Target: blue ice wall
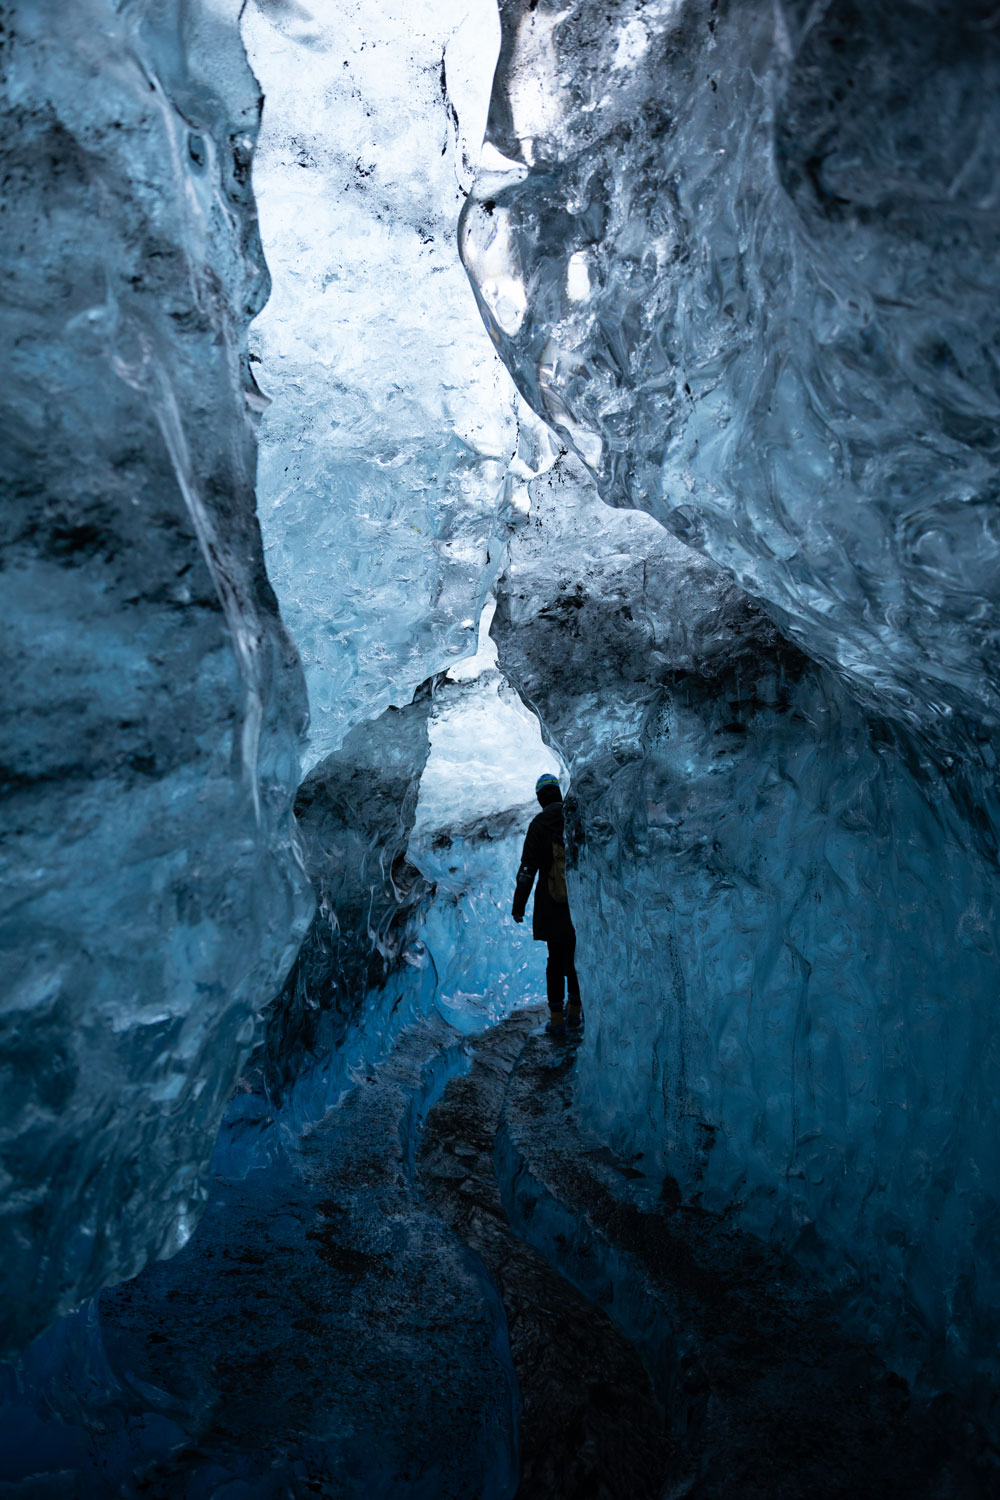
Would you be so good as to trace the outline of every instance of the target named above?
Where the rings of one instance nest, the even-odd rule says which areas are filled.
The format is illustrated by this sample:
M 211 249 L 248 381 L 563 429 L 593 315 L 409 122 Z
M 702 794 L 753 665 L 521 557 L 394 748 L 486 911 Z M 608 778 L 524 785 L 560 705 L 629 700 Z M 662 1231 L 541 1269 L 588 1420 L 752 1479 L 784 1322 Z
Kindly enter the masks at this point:
M 575 849 L 570 877 L 588 1029 L 578 1063 L 580 1108 L 619 1151 L 637 1156 L 656 1182 L 787 1246 L 841 1288 L 854 1315 L 907 1371 L 994 1391 L 1000 1315 L 1000 1239 L 998 1235 L 1000 1029 L 995 1002 L 999 884 L 994 837 L 998 813 L 987 743 L 941 758 L 889 721 L 866 713 L 835 675 L 804 657 L 724 575 L 641 515 L 606 510 L 581 466 L 566 459 L 531 485 L 533 525 L 514 540 L 493 626 L 502 665 L 570 763 L 574 784 L 568 820 Z
M 998 480 L 998 41 L 987 6 L 945 4 L 555 3 L 507 0 L 482 173 L 462 219 L 462 249 L 486 322 L 523 393 L 589 469 L 607 502 L 647 510 L 695 553 L 633 528 L 612 535 L 565 464 L 531 485 L 535 528 L 516 537 L 496 619 L 501 663 L 572 766 L 578 799 L 577 901 L 588 916 L 580 960 L 599 1004 L 583 1058 L 585 1108 L 606 1131 L 715 1207 L 735 1206 L 745 1221 L 853 1284 L 860 1313 L 892 1334 L 896 1357 L 961 1376 L 994 1369 L 998 1326 L 995 989 Z M 558 556 L 537 554 L 546 529 Z
M 496 0 L 356 0 L 349 6 L 296 7 L 259 1 L 245 6 L 241 24 L 250 59 L 266 97 L 253 178 L 273 290 L 251 333 L 255 369 L 272 403 L 261 419 L 258 492 L 268 571 L 303 662 L 310 697 L 309 766 L 340 745 L 352 726 L 410 700 L 418 684 L 473 649 L 475 627 L 497 564 L 496 515 L 517 430 L 514 387 L 483 327 L 455 242 L 455 225 L 478 161 L 499 37 Z
M 264 573 L 253 495 L 255 452 L 251 413 L 261 404 L 245 358 L 246 328 L 268 290 L 248 178 L 261 101 L 235 31 L 238 5 L 29 1 L 6 8 L 1 96 L 5 161 L 2 213 L 4 514 L 3 1005 L 0 1014 L 0 1262 L 3 1266 L 2 1348 L 23 1344 L 64 1307 L 183 1244 L 204 1200 L 203 1176 L 223 1107 L 254 1036 L 256 1011 L 281 985 L 309 916 L 310 898 L 289 831 L 305 705 L 301 674 Z
M 297 792 L 295 809 L 305 867 L 313 886 L 317 910 L 285 985 L 269 1007 L 261 1046 L 256 1058 L 268 1098 L 291 1122 L 318 1118 L 346 1086 L 351 1065 L 386 1054 L 393 1034 L 428 1007 L 433 994 L 431 966 L 413 936 L 413 923 L 434 889 L 407 857 L 421 779 L 430 749 L 427 723 L 438 678 L 425 682 L 405 708 L 388 708 L 378 719 L 355 726 L 341 746 L 312 769 Z M 390 1025 L 393 1012 L 402 1008 L 396 1026 Z
M 680 537 L 727 569 L 809 653 L 839 668 L 874 706 L 947 733 L 954 711 L 996 724 L 1000 543 L 997 526 L 1000 306 L 1000 41 L 990 4 L 740 0 L 611 0 L 503 0 L 503 39 L 486 139 L 494 150 L 463 216 L 463 251 L 487 323 L 522 392 L 591 466 L 608 501 L 647 508 Z

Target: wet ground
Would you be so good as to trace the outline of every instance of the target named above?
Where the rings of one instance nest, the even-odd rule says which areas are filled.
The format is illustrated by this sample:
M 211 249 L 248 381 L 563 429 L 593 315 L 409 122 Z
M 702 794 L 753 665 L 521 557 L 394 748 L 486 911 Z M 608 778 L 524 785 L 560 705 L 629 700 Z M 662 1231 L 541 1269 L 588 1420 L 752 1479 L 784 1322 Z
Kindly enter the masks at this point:
M 499 1256 L 492 1235 L 536 1247 L 546 1263 L 587 1296 L 572 1326 L 582 1349 L 579 1371 L 615 1370 L 613 1404 L 643 1430 L 622 1467 L 613 1435 L 600 1433 L 612 1419 L 605 1382 L 581 1374 L 569 1384 L 537 1361 L 532 1333 L 522 1342 L 512 1319 L 511 1347 L 525 1400 L 522 1437 L 522 1497 L 696 1497 L 700 1500 L 858 1500 L 923 1500 L 1000 1495 L 998 1457 L 953 1401 L 918 1402 L 872 1350 L 839 1327 L 834 1305 L 782 1257 L 707 1212 L 662 1199 L 652 1209 L 636 1202 L 636 1172 L 581 1134 L 573 1114 L 573 1042 L 555 1046 L 545 1037 L 529 1036 L 499 1091 L 496 1075 L 506 1066 L 505 1030 L 519 1025 L 516 1017 L 479 1040 L 471 1073 L 451 1085 L 427 1122 L 421 1161 L 431 1199 L 491 1267 L 509 1310 L 526 1299 L 524 1282 L 510 1291 L 510 1263 Z M 447 1162 L 478 1141 L 478 1185 L 448 1175 Z M 624 1331 L 642 1358 L 643 1378 L 626 1374 L 608 1325 Z M 573 1438 L 551 1430 L 544 1414 L 554 1400 L 572 1408 Z M 551 1294 L 541 1281 L 530 1302 L 544 1308 Z M 593 1446 L 581 1452 L 575 1433 L 593 1433 Z M 484 1217 L 497 1221 L 484 1236 Z M 483 1206 L 468 1207 L 481 1191 Z
M 348 1500 L 513 1500 L 727 1500 L 979 1500 L 1000 1495 L 998 1457 L 954 1402 L 919 1403 L 869 1348 L 840 1329 L 834 1307 L 778 1256 L 717 1218 L 649 1192 L 633 1170 L 581 1133 L 572 1114 L 575 1041 L 555 1042 L 541 1033 L 539 1011 L 522 1011 L 471 1042 L 436 1020 L 410 1029 L 390 1057 L 294 1146 L 242 1177 L 220 1178 L 200 1228 L 179 1256 L 110 1291 L 41 1340 L 21 1366 L 0 1372 L 0 1495 L 38 1500 L 122 1496 L 193 1500 L 261 1500 L 318 1495 Z

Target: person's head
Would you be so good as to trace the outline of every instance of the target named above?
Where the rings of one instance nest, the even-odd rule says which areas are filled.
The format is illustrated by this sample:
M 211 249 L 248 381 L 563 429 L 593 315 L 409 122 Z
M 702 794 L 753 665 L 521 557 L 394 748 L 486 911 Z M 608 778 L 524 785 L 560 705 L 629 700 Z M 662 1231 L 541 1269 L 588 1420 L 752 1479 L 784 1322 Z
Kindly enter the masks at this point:
M 561 801 L 561 792 L 558 778 L 550 773 L 545 773 L 538 778 L 535 788 L 537 799 L 543 808 L 553 802 Z

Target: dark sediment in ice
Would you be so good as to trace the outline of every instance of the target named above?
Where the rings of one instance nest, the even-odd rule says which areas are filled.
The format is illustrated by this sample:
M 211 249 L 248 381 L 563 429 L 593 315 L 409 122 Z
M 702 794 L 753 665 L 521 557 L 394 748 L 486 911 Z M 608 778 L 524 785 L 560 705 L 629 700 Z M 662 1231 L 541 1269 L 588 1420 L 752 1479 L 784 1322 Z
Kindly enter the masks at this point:
M 534 1009 L 511 1017 L 475 1043 L 470 1073 L 449 1083 L 440 1102 L 430 1111 L 418 1156 L 418 1170 L 430 1204 L 482 1260 L 496 1281 L 506 1313 L 511 1352 L 522 1400 L 518 1500 L 613 1500 L 617 1496 L 660 1496 L 672 1446 L 664 1416 L 637 1351 L 606 1314 L 584 1298 L 508 1222 L 494 1168 L 494 1146 L 510 1072 L 541 1012 Z
M 4 1379 L 0 1495 L 97 1499 L 123 1494 L 204 1500 L 225 1488 L 264 1500 L 299 1492 L 381 1500 L 513 1500 L 660 1500 L 667 1493 L 717 1500 L 886 1500 L 985 1500 L 995 1492 L 999 1462 L 968 1409 L 953 1401 L 921 1402 L 866 1341 L 846 1332 L 824 1287 L 723 1216 L 682 1203 L 674 1180 L 651 1178 L 581 1128 L 575 1099 L 580 1041 L 557 1042 L 539 1033 L 540 1009 L 527 1010 L 469 1041 L 437 1021 L 418 1024 L 291 1150 L 238 1181 L 220 1178 L 198 1229 L 182 1253 L 99 1297 L 87 1316 L 56 1325 Z
M 577 1045 L 535 1036 L 519 1056 L 506 1090 L 495 1149 L 496 1178 L 509 1224 L 621 1326 L 642 1353 L 665 1409 L 672 1453 L 655 1495 L 677 1493 L 705 1500 L 826 1500 L 903 1495 L 929 1500 L 985 1500 L 1000 1479 L 1000 1457 L 969 1408 L 948 1398 L 922 1402 L 884 1363 L 876 1346 L 843 1328 L 836 1299 L 783 1255 L 742 1232 L 731 1218 L 682 1202 L 674 1179 L 652 1180 L 580 1128 L 576 1092 Z

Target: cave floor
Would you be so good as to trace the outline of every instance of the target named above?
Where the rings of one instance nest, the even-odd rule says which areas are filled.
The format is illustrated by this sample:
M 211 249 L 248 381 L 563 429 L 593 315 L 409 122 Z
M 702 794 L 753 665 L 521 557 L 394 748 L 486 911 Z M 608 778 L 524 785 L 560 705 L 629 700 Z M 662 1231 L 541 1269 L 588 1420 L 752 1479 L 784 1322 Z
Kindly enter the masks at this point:
M 520 1500 L 686 1496 L 709 1500 L 794 1500 L 846 1497 L 982 1497 L 1000 1494 L 997 1456 L 951 1402 L 920 1403 L 870 1348 L 839 1326 L 834 1305 L 782 1256 L 711 1214 L 675 1201 L 640 1207 L 631 1188 L 639 1175 L 600 1144 L 582 1137 L 573 1110 L 574 1039 L 558 1044 L 542 1034 L 523 1035 L 524 1020 L 516 1016 L 476 1041 L 470 1073 L 450 1083 L 423 1130 L 420 1167 L 430 1201 L 486 1263 L 501 1289 L 522 1396 Z
M 517 1491 L 518 1500 L 824 1500 L 842 1497 L 972 1500 L 1000 1493 L 997 1459 L 950 1403 L 920 1404 L 871 1350 L 839 1328 L 833 1307 L 779 1256 L 718 1218 L 678 1202 L 648 1202 L 635 1188 L 638 1174 L 580 1131 L 573 1114 L 574 1041 L 547 1038 L 532 1008 L 469 1040 L 438 1020 L 420 1022 L 296 1147 L 237 1180 L 219 1178 L 201 1224 L 181 1253 L 100 1296 L 97 1306 L 40 1342 L 4 1391 L 0 1449 L 0 1496 L 253 1500 L 316 1495 L 363 1500 L 502 1500 Z

